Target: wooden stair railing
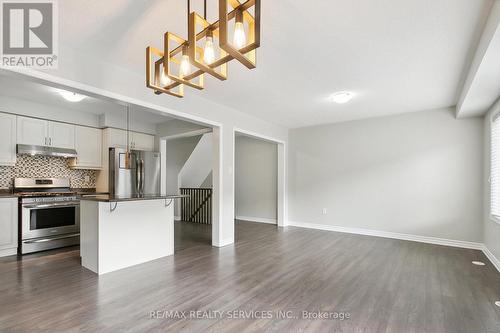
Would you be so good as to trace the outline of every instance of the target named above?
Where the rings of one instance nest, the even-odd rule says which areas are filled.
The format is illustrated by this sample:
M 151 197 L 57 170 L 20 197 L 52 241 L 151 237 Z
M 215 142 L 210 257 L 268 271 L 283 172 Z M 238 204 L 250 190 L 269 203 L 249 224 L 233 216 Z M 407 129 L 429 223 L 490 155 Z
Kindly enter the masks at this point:
M 211 224 L 212 220 L 212 188 L 180 188 L 181 194 L 187 195 L 190 197 L 182 198 L 181 203 L 181 219 L 182 221 L 199 223 L 204 224 Z

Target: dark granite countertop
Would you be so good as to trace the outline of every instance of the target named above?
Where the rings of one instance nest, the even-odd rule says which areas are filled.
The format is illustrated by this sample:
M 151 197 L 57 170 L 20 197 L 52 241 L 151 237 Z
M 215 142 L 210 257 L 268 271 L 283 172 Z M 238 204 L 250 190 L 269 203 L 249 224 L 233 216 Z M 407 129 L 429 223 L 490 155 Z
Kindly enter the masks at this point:
M 93 201 L 102 202 L 116 202 L 135 201 L 152 200 L 169 199 L 173 199 L 189 197 L 188 195 L 182 195 L 178 194 L 170 195 L 147 195 L 149 194 L 142 195 L 124 196 L 120 196 L 107 194 L 105 195 L 87 195 L 81 198 L 81 200 Z
M 0 189 L 0 198 L 13 198 L 17 197 L 17 195 L 13 193 L 14 192 L 10 189 Z
M 73 188 L 70 190 L 79 197 L 91 195 L 91 196 L 100 195 L 106 195 L 110 193 L 108 192 L 97 192 L 95 188 Z M 12 189 L 0 189 L 0 198 L 14 198 L 20 196 L 16 193 L 14 193 Z
M 100 192 L 94 191 L 96 192 L 90 192 L 84 191 L 86 192 L 76 192 L 77 196 L 82 197 L 90 196 L 103 195 L 109 195 L 109 192 Z

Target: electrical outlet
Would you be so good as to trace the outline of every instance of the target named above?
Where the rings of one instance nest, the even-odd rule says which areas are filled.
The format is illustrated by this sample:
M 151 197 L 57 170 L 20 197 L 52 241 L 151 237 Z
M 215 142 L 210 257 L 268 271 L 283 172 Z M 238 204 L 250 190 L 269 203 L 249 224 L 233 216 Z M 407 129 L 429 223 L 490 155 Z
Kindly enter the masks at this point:
M 327 209 L 325 208 L 322 209 L 322 214 L 325 215 L 327 215 Z
M 90 178 L 87 174 L 84 178 L 84 180 L 87 184 L 88 183 L 90 182 Z

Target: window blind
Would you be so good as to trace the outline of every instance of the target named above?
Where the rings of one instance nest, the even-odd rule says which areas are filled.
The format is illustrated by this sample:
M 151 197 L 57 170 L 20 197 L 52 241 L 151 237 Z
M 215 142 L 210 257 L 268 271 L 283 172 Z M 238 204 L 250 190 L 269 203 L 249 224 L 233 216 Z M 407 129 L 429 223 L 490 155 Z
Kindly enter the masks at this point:
M 490 201 L 490 213 L 492 216 L 500 219 L 500 113 L 493 118 L 491 126 L 491 155 L 490 188 L 491 192 Z

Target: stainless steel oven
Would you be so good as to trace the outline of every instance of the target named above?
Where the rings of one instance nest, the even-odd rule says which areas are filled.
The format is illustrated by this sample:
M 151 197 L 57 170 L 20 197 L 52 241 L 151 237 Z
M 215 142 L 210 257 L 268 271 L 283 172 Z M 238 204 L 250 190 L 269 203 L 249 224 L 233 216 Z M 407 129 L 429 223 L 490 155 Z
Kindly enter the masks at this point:
M 80 220 L 80 204 L 78 198 L 71 191 L 69 187 L 69 180 L 57 179 L 15 179 L 15 188 L 20 197 L 20 245 L 19 252 L 23 254 L 66 246 L 79 244 Z
M 56 197 L 54 198 L 31 198 L 23 199 L 22 208 L 22 238 L 27 239 L 51 236 L 72 233 L 78 233 L 80 229 L 80 205 L 76 198 L 72 197 Z M 57 201 L 48 201 L 51 199 L 60 199 Z

